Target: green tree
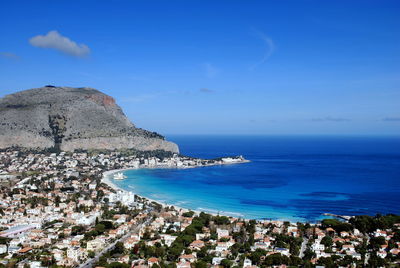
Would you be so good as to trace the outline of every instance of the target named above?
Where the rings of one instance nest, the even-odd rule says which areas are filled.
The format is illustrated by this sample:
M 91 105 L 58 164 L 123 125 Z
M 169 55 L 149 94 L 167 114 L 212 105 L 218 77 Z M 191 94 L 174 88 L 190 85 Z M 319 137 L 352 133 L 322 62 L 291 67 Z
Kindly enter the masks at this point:
M 182 216 L 186 217 L 190 217 L 188 218 L 193 217 L 194 213 L 193 211 L 190 211 L 183 213 Z
M 353 230 L 353 226 L 352 225 L 348 223 L 342 222 L 336 219 L 324 219 L 322 222 L 322 228 L 326 229 L 326 228 L 330 227 L 334 229 L 335 231 L 339 233 L 343 231 L 348 231 L 348 232 Z
M 77 226 L 73 226 L 71 230 L 71 235 L 74 235 L 72 236 L 83 234 L 85 230 L 85 227 L 80 225 L 75 225 Z
M 221 216 L 217 215 L 219 216 L 215 216 L 211 219 L 218 225 L 226 225 L 230 223 L 230 221 L 228 217 L 224 216 Z
M 333 241 L 331 237 L 329 236 L 324 236 L 321 241 L 321 245 L 322 244 L 326 247 L 331 247 L 333 245 Z
M 380 236 L 376 237 L 372 237 L 369 242 L 369 248 L 376 250 L 378 250 L 382 244 L 383 245 L 386 244 L 386 241 L 384 237 Z
M 112 254 L 120 254 L 124 253 L 125 249 L 123 243 L 121 242 L 117 242 L 113 250 L 112 249 Z
M 93 251 L 88 251 L 88 257 L 90 258 L 94 258 L 95 256 L 95 252 Z
M 96 225 L 95 228 L 96 232 L 98 232 L 100 234 L 104 233 L 106 228 L 105 229 L 105 225 L 100 223 Z
M 108 268 L 130 268 L 130 265 L 129 265 L 125 263 L 115 262 L 113 262 L 105 266 Z
M 249 257 L 253 263 L 258 265 L 259 263 L 260 265 L 260 261 L 261 257 L 266 255 L 266 251 L 262 249 L 256 249 L 255 251 L 251 253 L 250 257 Z
M 231 267 L 233 263 L 232 261 L 227 259 L 223 259 L 220 264 L 222 266 L 225 268 L 229 268 Z
M 197 268 L 207 268 L 207 263 L 202 260 L 198 260 L 198 261 L 194 263 L 194 267 Z
M 272 254 L 266 257 L 264 263 L 268 266 L 276 265 L 289 264 L 290 261 L 288 257 L 284 255 L 282 255 L 278 253 L 274 254 Z

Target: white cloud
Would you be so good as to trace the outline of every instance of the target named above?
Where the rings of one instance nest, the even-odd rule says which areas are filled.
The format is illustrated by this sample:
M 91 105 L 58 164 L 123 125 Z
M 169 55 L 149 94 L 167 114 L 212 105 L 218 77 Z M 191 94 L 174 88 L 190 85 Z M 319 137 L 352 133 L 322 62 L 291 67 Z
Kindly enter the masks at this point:
M 13 60 L 19 60 L 20 58 L 19 56 L 13 53 L 9 52 L 0 52 L 0 55 L 1 57 Z
M 56 31 L 50 31 L 45 35 L 38 35 L 31 38 L 28 42 L 33 46 L 43 48 L 47 48 L 54 49 L 69 55 L 77 57 L 82 57 L 87 55 L 91 52 L 88 46 L 84 44 L 78 44 L 67 37 L 63 36 Z
M 387 117 L 382 119 L 383 121 L 394 122 L 400 122 L 400 117 Z
M 204 66 L 206 74 L 206 75 L 208 78 L 212 78 L 216 76 L 220 71 L 220 70 L 213 65 L 209 63 L 205 63 Z
M 263 56 L 260 61 L 255 64 L 249 68 L 252 70 L 259 66 L 260 65 L 266 62 L 270 56 L 274 53 L 275 49 L 275 45 L 272 39 L 262 32 L 255 30 L 253 30 L 255 36 L 262 40 L 265 44 L 265 51 Z
M 347 118 L 334 117 L 328 116 L 326 117 L 316 118 L 312 119 L 312 121 L 317 122 L 346 122 L 351 120 Z
M 208 88 L 200 88 L 199 91 L 203 93 L 214 93 L 214 90 L 212 90 Z

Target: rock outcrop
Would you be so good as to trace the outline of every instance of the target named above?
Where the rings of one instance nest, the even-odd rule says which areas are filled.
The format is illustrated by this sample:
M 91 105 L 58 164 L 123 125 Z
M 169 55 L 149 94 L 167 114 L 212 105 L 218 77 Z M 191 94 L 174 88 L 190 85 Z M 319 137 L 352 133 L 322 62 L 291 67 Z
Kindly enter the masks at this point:
M 41 88 L 27 90 L 8 95 L 0 99 L 0 148 L 19 147 L 38 149 L 55 148 L 64 151 L 72 151 L 76 149 L 105 149 L 109 150 L 131 148 L 142 151 L 159 150 L 178 152 L 178 146 L 172 142 L 166 141 L 162 135 L 135 127 L 124 114 L 113 98 L 92 88 L 79 88 L 46 86 Z

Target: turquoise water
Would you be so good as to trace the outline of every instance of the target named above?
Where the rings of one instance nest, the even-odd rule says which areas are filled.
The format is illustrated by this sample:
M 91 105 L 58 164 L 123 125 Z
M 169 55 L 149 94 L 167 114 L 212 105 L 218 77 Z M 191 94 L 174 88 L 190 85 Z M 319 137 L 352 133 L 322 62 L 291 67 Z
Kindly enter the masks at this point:
M 331 213 L 344 215 L 400 213 L 400 139 L 391 137 L 277 137 L 243 136 L 239 137 L 225 136 L 173 136 L 168 139 L 179 143 L 182 154 L 205 158 L 212 158 L 227 155 L 237 155 L 241 154 L 253 162 L 241 164 L 184 169 L 143 169 L 126 171 L 127 179 L 114 182 L 119 186 L 143 196 L 169 204 L 173 204 L 187 208 L 248 218 L 283 219 L 297 221 L 315 221 L 322 218 L 321 213 Z

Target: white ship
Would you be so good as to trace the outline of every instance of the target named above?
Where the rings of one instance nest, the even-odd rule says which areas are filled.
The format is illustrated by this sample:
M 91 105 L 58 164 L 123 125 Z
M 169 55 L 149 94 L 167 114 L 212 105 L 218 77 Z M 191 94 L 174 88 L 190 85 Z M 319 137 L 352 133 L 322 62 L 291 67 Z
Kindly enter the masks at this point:
M 116 180 L 122 180 L 126 178 L 128 178 L 122 173 L 121 172 L 114 174 L 114 177 L 112 177 Z

